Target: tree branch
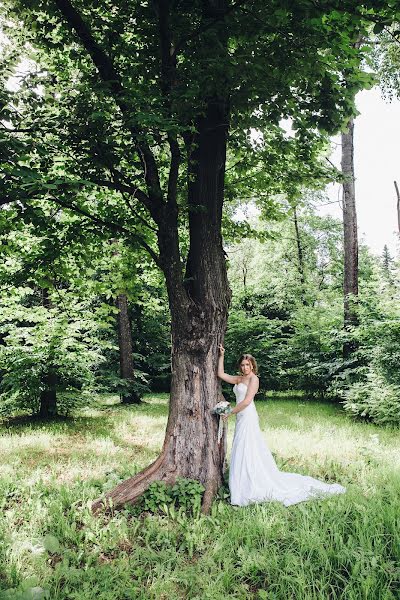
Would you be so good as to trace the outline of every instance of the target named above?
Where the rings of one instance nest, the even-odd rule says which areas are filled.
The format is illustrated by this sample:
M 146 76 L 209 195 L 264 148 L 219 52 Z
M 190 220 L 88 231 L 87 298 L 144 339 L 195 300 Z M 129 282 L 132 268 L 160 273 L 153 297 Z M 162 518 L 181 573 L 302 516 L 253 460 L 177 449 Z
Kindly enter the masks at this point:
M 128 194 L 123 194 L 123 196 L 124 200 L 132 215 L 134 215 L 144 226 L 148 228 L 152 231 L 156 233 L 157 233 L 158 230 L 150 225 L 134 208 L 130 203 L 130 199 Z
M 69 0 L 53 0 L 71 29 L 76 32 L 82 44 L 92 59 L 102 80 L 106 84 L 125 118 L 132 120 L 131 107 L 127 101 L 122 81 L 111 59 L 95 39 L 81 15 L 73 6 Z M 162 193 L 156 161 L 149 145 L 141 138 L 139 125 L 127 125 L 139 154 L 148 191 L 148 199 L 145 205 L 153 218 L 158 224 L 161 220 L 161 213 L 163 206 Z
M 150 255 L 158 266 L 160 267 L 160 258 L 142 237 L 126 228 L 122 225 L 102 219 L 75 205 L 63 201 L 53 196 L 48 196 L 49 200 L 73 212 L 81 215 L 93 222 L 110 230 L 110 231 L 122 233 L 129 239 L 132 239 L 139 243 Z
M 158 0 L 158 21 L 160 41 L 161 57 L 161 82 L 160 84 L 168 113 L 171 118 L 173 113 L 172 106 L 171 92 L 176 82 L 177 73 L 176 68 L 176 55 L 173 50 L 173 43 L 172 34 L 170 26 L 170 10 L 169 1 L 162 1 Z M 177 185 L 181 160 L 181 155 L 177 135 L 169 131 L 167 137 L 171 154 L 170 168 L 168 180 L 168 189 L 167 198 L 168 204 L 176 210 Z
M 69 0 L 54 0 L 55 4 L 68 23 L 71 29 L 75 30 L 80 40 L 92 59 L 103 81 L 108 84 L 112 93 L 121 109 L 124 113 L 127 108 L 124 97 L 125 93 L 120 77 L 115 68 L 110 58 L 95 40 L 89 28 L 81 16 Z

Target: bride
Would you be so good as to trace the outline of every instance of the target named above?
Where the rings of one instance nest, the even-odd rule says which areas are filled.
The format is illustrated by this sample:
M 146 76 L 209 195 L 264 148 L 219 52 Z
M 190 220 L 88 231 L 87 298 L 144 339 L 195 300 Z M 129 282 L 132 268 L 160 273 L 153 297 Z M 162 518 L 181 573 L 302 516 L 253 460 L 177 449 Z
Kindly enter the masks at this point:
M 265 442 L 259 426 L 258 416 L 254 402 L 254 397 L 259 387 L 259 380 L 257 376 L 257 365 L 253 356 L 249 354 L 243 354 L 238 363 L 241 375 L 233 376 L 224 373 L 224 348 L 219 345 L 220 353 L 218 368 L 218 377 L 223 380 L 234 385 L 233 390 L 236 397 L 236 405 L 230 414 L 237 415 L 231 458 L 229 481 L 231 504 L 241 506 L 266 501 L 277 501 L 287 506 L 311 499 L 346 492 L 345 488 L 338 484 L 328 484 L 308 476 L 280 471 L 277 466 L 273 457 Z M 223 419 L 227 419 L 230 415 L 224 415 Z

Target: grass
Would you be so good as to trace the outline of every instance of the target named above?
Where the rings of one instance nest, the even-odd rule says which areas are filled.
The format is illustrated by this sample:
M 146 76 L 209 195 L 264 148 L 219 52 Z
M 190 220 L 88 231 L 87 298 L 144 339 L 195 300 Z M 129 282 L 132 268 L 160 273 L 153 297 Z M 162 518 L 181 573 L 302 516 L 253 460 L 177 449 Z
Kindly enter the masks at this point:
M 285 508 L 276 503 L 240 508 L 232 507 L 224 501 L 215 501 L 211 516 L 195 519 L 183 515 L 134 517 L 128 507 L 109 515 L 92 516 L 89 502 L 119 481 L 135 473 L 157 456 L 162 444 L 167 414 L 167 401 L 164 395 L 151 395 L 141 407 L 120 406 L 110 397 L 73 420 L 60 420 L 52 424 L 19 420 L 4 423 L 0 428 L 0 598 L 48 598 L 52 600 L 207 599 L 309 600 L 313 599 L 386 600 L 400 598 L 400 438 L 398 431 L 350 421 L 337 406 L 298 399 L 274 399 L 257 403 L 261 424 L 269 444 L 281 468 L 343 483 L 349 488 L 345 495 Z M 230 439 L 234 431 L 230 422 Z

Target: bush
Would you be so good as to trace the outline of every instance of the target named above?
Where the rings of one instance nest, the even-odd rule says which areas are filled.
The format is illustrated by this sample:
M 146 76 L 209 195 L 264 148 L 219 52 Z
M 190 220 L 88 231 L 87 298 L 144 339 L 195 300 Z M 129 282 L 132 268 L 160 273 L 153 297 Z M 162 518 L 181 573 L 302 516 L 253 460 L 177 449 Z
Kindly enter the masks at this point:
M 345 410 L 354 416 L 360 417 L 371 420 L 378 424 L 391 424 L 400 425 L 400 386 L 388 383 L 386 379 L 381 375 L 371 370 L 367 376 L 367 380 L 358 382 L 352 385 L 344 394 L 345 399 L 343 403 Z
M 286 322 L 276 318 L 271 319 L 262 315 L 251 315 L 242 310 L 235 309 L 231 312 L 225 339 L 225 344 L 227 351 L 225 370 L 232 373 L 237 371 L 236 362 L 244 351 L 255 356 L 258 364 L 261 387 L 271 389 L 284 389 L 288 387 L 287 375 L 283 367 L 283 363 L 285 359 L 288 332 Z
M 358 333 L 360 346 L 359 353 L 361 366 L 349 372 L 347 376 L 347 386 L 341 394 L 344 400 L 343 404 L 346 411 L 355 416 L 370 420 L 378 424 L 400 424 L 400 371 L 398 366 L 400 362 L 400 322 L 396 319 L 387 319 L 382 321 L 367 322 L 361 326 Z

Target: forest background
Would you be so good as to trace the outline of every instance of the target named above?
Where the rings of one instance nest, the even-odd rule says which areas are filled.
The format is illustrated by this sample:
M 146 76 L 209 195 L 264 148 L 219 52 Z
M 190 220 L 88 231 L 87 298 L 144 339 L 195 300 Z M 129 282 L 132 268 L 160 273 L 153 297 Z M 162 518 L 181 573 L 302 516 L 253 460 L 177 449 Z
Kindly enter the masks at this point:
M 168 391 L 170 383 L 170 317 L 164 280 L 154 261 L 152 226 L 143 219 L 139 236 L 121 223 L 115 182 L 109 181 L 101 192 L 95 191 L 96 182 L 82 179 L 67 183 L 79 187 L 79 204 L 63 206 L 66 200 L 51 198 L 51 191 L 66 185 L 68 156 L 57 146 L 49 129 L 42 147 L 29 137 L 39 128 L 61 120 L 69 107 L 60 104 L 53 77 L 40 62 L 45 57 L 30 45 L 36 36 L 17 29 L 9 14 L 4 16 L 3 61 L 3 179 L 5 194 L 2 201 L 1 332 L 2 391 L 0 409 L 4 417 L 24 411 L 43 414 L 69 414 L 72 409 L 90 404 L 96 393 L 118 393 L 124 402 L 137 402 L 146 391 Z M 235 371 L 235 358 L 243 351 L 250 351 L 260 360 L 261 390 L 293 390 L 343 403 L 348 412 L 381 423 L 399 423 L 399 260 L 398 250 L 393 257 L 385 244 L 379 259 L 362 243 L 359 249 L 357 327 L 343 330 L 343 290 L 344 272 L 343 227 L 340 220 L 321 215 L 321 208 L 333 202 L 325 190 L 330 181 L 340 184 L 344 173 L 330 165 L 329 137 L 315 130 L 306 141 L 281 121 L 266 144 L 265 132 L 249 127 L 244 147 L 233 147 L 228 160 L 223 232 L 230 286 L 233 293 L 226 339 L 228 368 Z M 378 22 L 371 45 L 365 53 L 361 87 L 380 83 L 382 92 L 391 97 L 398 95 L 398 49 L 392 33 Z M 77 106 L 83 126 L 93 133 L 103 118 L 102 107 Z M 343 357 L 343 346 L 350 335 L 357 352 L 351 357 Z M 106 140 L 96 140 L 95 152 L 112 152 Z M 30 201 L 29 194 L 42 177 L 40 198 Z M 129 214 L 136 215 L 127 189 L 124 200 Z M 182 227 L 182 246 L 189 245 L 188 233 Z M 246 148 L 256 155 L 251 161 L 244 156 Z M 17 180 L 18 192 L 10 191 Z M 275 173 L 280 179 L 272 184 Z

